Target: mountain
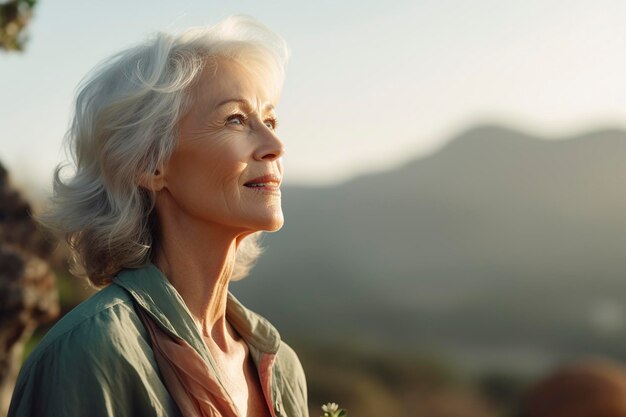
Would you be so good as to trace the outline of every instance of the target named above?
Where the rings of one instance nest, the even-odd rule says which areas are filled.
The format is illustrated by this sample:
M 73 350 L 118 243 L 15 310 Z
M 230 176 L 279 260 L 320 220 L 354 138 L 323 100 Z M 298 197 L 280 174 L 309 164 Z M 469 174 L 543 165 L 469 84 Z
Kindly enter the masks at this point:
M 230 285 L 234 293 L 253 309 L 270 319 L 283 334 L 304 340 L 330 340 L 341 338 L 378 345 L 403 345 L 408 350 L 437 349 L 476 363 L 502 356 L 504 362 L 554 360 L 574 355 L 600 353 L 626 358 L 626 132 L 618 130 L 596 131 L 569 138 L 547 140 L 499 126 L 481 126 L 459 134 L 440 150 L 391 171 L 363 176 L 330 188 L 283 187 L 283 207 L 286 221 L 282 231 L 264 236 L 266 251 L 248 278 Z

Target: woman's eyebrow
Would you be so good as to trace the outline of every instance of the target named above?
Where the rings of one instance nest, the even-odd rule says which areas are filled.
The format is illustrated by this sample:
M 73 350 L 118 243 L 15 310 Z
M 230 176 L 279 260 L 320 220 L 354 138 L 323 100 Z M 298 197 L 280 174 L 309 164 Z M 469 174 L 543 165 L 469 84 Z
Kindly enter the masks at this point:
M 253 107 L 251 103 L 247 100 L 242 98 L 234 98 L 232 99 L 228 99 L 221 102 L 217 104 L 216 108 L 218 108 L 224 105 L 234 102 L 239 103 L 247 109 L 245 110 L 249 110 L 253 109 Z M 270 103 L 267 103 L 264 108 L 264 111 L 270 111 L 274 110 L 274 105 Z

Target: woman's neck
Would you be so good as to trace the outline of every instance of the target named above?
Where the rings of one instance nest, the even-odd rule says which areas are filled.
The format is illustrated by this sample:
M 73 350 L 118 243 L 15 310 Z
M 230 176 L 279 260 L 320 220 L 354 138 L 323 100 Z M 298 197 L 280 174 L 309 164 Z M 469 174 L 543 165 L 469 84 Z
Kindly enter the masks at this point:
M 235 331 L 226 320 L 226 308 L 229 282 L 235 263 L 238 243 L 242 237 L 220 225 L 206 223 L 184 216 L 161 216 L 159 219 L 160 239 L 155 260 L 156 264 L 180 294 L 204 335 L 214 342 L 216 346 L 226 354 L 233 350 L 237 337 Z

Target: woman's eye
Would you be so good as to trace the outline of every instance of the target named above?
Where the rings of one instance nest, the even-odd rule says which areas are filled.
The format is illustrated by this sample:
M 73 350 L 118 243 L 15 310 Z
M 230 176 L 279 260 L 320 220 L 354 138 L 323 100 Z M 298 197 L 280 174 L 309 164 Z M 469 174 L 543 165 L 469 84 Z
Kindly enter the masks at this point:
M 266 119 L 264 122 L 267 127 L 273 130 L 275 130 L 277 126 L 277 121 L 276 119 L 270 118 L 271 119 Z
M 245 120 L 245 116 L 241 114 L 236 114 L 229 116 L 227 119 L 227 124 L 242 125 L 244 124 Z

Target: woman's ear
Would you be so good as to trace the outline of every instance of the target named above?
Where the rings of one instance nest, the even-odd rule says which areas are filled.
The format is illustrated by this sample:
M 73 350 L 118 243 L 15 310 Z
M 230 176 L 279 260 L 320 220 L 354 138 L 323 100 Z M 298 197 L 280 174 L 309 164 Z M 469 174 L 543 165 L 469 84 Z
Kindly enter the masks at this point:
M 164 176 L 163 169 L 156 169 L 153 173 L 149 173 L 145 172 L 141 174 L 139 180 L 138 184 L 142 187 L 154 192 L 159 191 L 165 186 L 165 180 Z

